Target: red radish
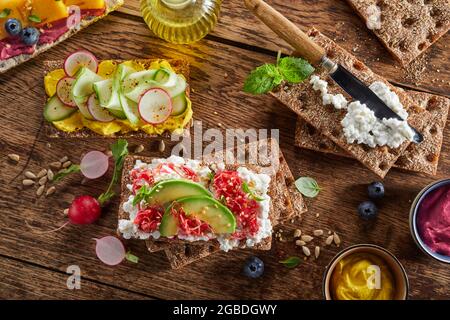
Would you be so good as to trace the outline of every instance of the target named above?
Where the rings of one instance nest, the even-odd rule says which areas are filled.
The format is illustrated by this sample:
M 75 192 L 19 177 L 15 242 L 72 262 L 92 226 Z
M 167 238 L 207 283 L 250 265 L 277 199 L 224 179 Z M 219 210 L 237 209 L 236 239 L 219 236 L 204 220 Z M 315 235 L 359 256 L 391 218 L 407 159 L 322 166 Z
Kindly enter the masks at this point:
M 71 95 L 72 88 L 73 82 L 74 84 L 75 79 L 70 77 L 64 77 L 58 81 L 56 93 L 61 102 L 68 106 L 73 107 L 77 107 L 77 106 Z
M 146 122 L 150 124 L 158 124 L 163 122 L 167 120 L 172 112 L 173 107 L 171 99 L 169 93 L 165 90 L 161 88 L 152 88 L 143 93 L 139 101 L 139 113 L 142 119 Z
M 120 264 L 124 260 L 126 256 L 126 251 L 124 246 L 122 242 L 117 238 L 113 236 L 107 236 L 100 239 L 94 239 L 96 242 L 96 253 L 98 258 L 104 263 L 108 265 L 113 266 Z
M 105 174 L 108 170 L 109 164 L 109 157 L 102 152 L 98 151 L 91 151 L 84 155 L 80 163 L 80 168 L 81 172 L 86 178 L 91 179 L 95 179 L 99 178 Z
M 71 54 L 67 57 L 64 63 L 64 71 L 69 77 L 73 77 L 78 71 L 82 66 L 86 67 L 97 74 L 99 64 L 97 58 L 90 52 L 85 50 L 81 50 Z
M 102 122 L 110 122 L 114 120 L 115 120 L 115 118 L 107 109 L 100 106 L 99 101 L 96 94 L 94 92 L 89 98 L 87 102 L 87 107 L 90 114 L 95 120 Z
M 91 196 L 83 195 L 84 196 L 79 196 L 74 199 L 69 209 L 68 215 L 70 223 L 82 225 L 86 224 L 90 224 L 98 220 L 101 214 L 101 208 L 99 203 L 97 199 Z

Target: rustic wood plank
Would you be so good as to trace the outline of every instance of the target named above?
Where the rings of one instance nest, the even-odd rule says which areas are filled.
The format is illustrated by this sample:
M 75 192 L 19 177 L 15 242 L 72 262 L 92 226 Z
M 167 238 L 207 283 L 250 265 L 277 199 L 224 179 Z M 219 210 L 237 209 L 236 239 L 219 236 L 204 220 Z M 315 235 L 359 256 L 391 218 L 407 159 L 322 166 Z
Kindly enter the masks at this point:
M 114 268 L 102 265 L 95 256 L 93 238 L 113 234 L 116 227 L 117 201 L 105 209 L 102 217 L 94 226 L 69 226 L 60 232 L 39 236 L 32 233 L 25 225 L 25 219 L 34 226 L 46 230 L 59 226 L 65 221 L 62 212 L 76 194 L 98 194 L 108 185 L 105 178 L 82 185 L 79 177 L 69 178 L 59 186 L 55 197 L 35 199 L 33 189 L 22 190 L 20 179 L 10 180 L 22 170 L 39 129 L 43 104 L 42 72 L 44 59 L 60 59 L 75 49 L 84 48 L 91 50 L 101 58 L 162 57 L 172 58 L 185 57 L 192 63 L 193 100 L 196 119 L 202 120 L 204 129 L 216 127 L 219 122 L 226 128 L 280 128 L 281 147 L 296 177 L 306 175 L 315 177 L 324 190 L 317 199 L 308 202 L 310 211 L 304 218 L 301 228 L 306 234 L 315 229 L 335 230 L 341 235 L 343 248 L 351 244 L 368 242 L 381 245 L 394 252 L 405 265 L 411 281 L 411 298 L 450 298 L 446 287 L 450 280 L 450 270 L 444 265 L 436 263 L 420 253 L 410 237 L 408 227 L 408 208 L 413 197 L 423 186 L 437 178 L 445 178 L 450 167 L 449 127 L 445 133 L 445 142 L 438 177 L 430 178 L 393 170 L 386 178 L 387 197 L 382 203 L 380 218 L 373 226 L 363 226 L 356 215 L 356 205 L 366 198 L 364 185 L 376 178 L 354 161 L 302 150 L 294 147 L 294 133 L 296 116 L 269 96 L 254 97 L 241 93 L 242 81 L 252 68 L 269 60 L 273 57 L 208 40 L 187 46 L 170 45 L 152 37 L 143 22 L 118 16 L 111 16 L 34 60 L 1 77 L 0 95 L 7 101 L 0 110 L 0 213 L 0 231 L 2 235 L 0 253 L 64 272 L 69 264 L 79 264 L 87 278 L 155 297 L 170 299 L 185 298 L 225 298 L 280 299 L 321 298 L 321 279 L 325 266 L 340 249 L 333 246 L 324 248 L 318 261 L 308 260 L 295 270 L 284 269 L 277 261 L 287 256 L 301 253 L 292 242 L 277 242 L 271 252 L 257 253 L 266 263 L 265 276 L 257 280 L 248 280 L 241 275 L 241 266 L 250 251 L 240 251 L 227 254 L 221 253 L 178 271 L 171 271 L 162 253 L 148 254 L 142 242 L 129 242 L 129 248 L 141 258 L 138 266 L 126 263 Z M 56 140 L 50 142 L 40 133 L 28 168 L 34 171 L 65 154 L 75 161 L 87 150 L 106 148 L 109 142 L 101 139 L 89 140 Z M 141 139 L 131 139 L 131 145 L 142 143 L 149 147 L 144 155 L 157 156 L 156 143 Z M 23 160 L 15 167 L 5 157 L 11 152 L 20 154 Z M 324 239 L 315 239 L 314 245 L 323 245 Z M 117 45 L 123 38 L 132 40 Z M 163 155 L 168 156 L 171 144 Z
M 427 67 L 420 78 L 407 76 L 407 72 L 397 63 L 372 33 L 368 30 L 363 22 L 344 0 L 267 0 L 266 2 L 272 5 L 304 30 L 314 26 L 348 50 L 353 52 L 361 60 L 392 82 L 401 85 L 426 91 L 449 95 L 450 89 L 450 51 L 448 45 L 450 38 L 448 34 L 442 38 L 427 51 L 424 56 L 416 62 L 417 68 Z M 291 48 L 264 25 L 247 10 L 242 0 L 229 0 L 222 3 L 220 21 L 211 35 L 219 38 L 234 41 L 246 46 L 254 46 L 268 50 L 276 51 L 280 49 L 287 53 L 291 53 Z M 140 17 L 139 0 L 128 0 L 120 11 Z
M 66 283 L 69 275 L 47 269 L 4 257 L 0 257 L 0 276 L 2 280 L 0 283 L 0 298 L 9 300 L 24 299 L 47 299 L 88 300 L 97 299 L 102 300 L 127 299 L 140 300 L 149 298 L 142 295 L 125 291 L 118 288 L 111 287 L 84 279 L 82 274 L 80 289 L 68 289 Z

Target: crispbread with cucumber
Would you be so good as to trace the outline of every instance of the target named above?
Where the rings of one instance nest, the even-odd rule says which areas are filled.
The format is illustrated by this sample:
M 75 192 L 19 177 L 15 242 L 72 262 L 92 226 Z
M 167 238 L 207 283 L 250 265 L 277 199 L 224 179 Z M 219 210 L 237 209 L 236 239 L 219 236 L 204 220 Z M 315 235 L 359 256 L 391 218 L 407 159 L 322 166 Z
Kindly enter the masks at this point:
M 55 138 L 118 137 L 151 137 L 173 133 L 180 133 L 192 122 L 192 108 L 189 96 L 189 64 L 184 60 L 146 59 L 135 59 L 126 61 L 112 60 L 98 61 L 92 53 L 82 50 L 69 55 L 65 61 L 45 61 L 45 75 L 44 80 L 47 97 L 44 113 L 48 137 Z
M 409 96 L 422 108 L 426 110 L 421 114 L 427 124 L 425 125 L 423 132 L 425 139 L 422 144 L 411 144 L 400 157 L 393 166 L 402 169 L 431 175 L 435 175 L 437 171 L 443 138 L 443 133 L 445 126 L 450 105 L 450 100 L 446 97 L 434 95 L 422 92 L 410 91 L 406 91 Z M 330 153 L 346 157 L 351 157 L 329 139 L 321 134 L 299 116 L 295 136 L 296 145 L 303 148 L 326 153 Z
M 51 0 L 1 0 L 0 5 L 0 47 L 2 54 L 0 61 L 0 74 L 31 59 L 43 52 L 62 42 L 86 27 L 103 18 L 123 5 L 124 0 L 63 0 L 59 1 Z

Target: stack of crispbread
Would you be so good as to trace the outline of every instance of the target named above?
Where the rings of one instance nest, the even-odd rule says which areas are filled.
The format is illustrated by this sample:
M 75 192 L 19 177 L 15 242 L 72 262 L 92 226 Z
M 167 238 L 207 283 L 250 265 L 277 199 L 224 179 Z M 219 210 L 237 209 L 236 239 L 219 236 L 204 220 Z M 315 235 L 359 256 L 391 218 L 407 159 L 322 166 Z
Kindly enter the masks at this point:
M 411 146 L 407 141 L 397 148 L 390 148 L 386 146 L 371 148 L 362 144 L 348 143 L 342 130 L 341 121 L 345 115 L 345 110 L 339 110 L 328 105 L 324 107 L 320 94 L 313 89 L 309 81 L 294 85 L 282 84 L 272 94 L 284 104 L 298 114 L 300 118 L 321 135 L 329 140 L 343 152 L 359 161 L 376 174 L 383 178 L 394 164 L 400 159 L 400 162 L 413 161 L 407 165 L 409 169 L 416 168 L 415 171 L 423 171 L 434 172 L 439 156 L 442 139 L 442 132 L 445 125 L 448 104 L 431 103 L 437 111 L 426 110 L 420 106 L 420 101 L 402 90 L 391 85 L 383 78 L 375 74 L 364 64 L 314 28 L 308 32 L 309 37 L 325 49 L 328 57 L 341 64 L 368 86 L 376 81 L 384 82 L 391 91 L 397 94 L 400 101 L 409 114 L 408 123 L 424 134 L 427 141 L 422 142 L 419 146 Z M 329 94 L 343 94 L 349 101 L 353 100 L 328 76 L 327 71 L 318 66 L 315 73 L 329 83 Z M 413 158 L 410 152 L 416 148 L 415 154 L 421 154 Z M 442 101 L 435 97 L 430 101 Z
M 418 0 L 346 0 L 368 25 L 393 56 L 403 65 L 407 65 L 426 50 L 449 30 L 450 26 L 450 4 L 448 0 L 434 0 L 430 1 Z M 378 10 L 380 22 L 378 26 L 371 26 L 370 20 L 372 15 Z
M 271 199 L 271 206 L 270 219 L 274 227 L 301 216 L 307 209 L 302 196 L 295 188 L 293 176 L 280 150 L 277 141 L 270 139 L 247 144 L 242 147 L 246 155 L 245 159 L 256 159 L 258 163 L 247 164 L 243 163 L 233 164 L 234 156 L 237 152 L 237 149 L 227 150 L 203 157 L 203 161 L 207 163 L 215 163 L 217 159 L 225 159 L 225 162 L 229 168 L 236 166 L 243 166 L 250 167 L 254 170 L 268 174 L 272 179 L 269 191 Z M 216 252 L 220 251 L 216 243 L 187 243 L 182 241 L 162 239 L 163 240 L 146 240 L 146 244 L 149 252 L 155 252 L 164 250 L 167 257 L 172 268 L 176 269 L 182 267 Z M 150 162 L 151 158 L 136 156 L 132 156 L 125 159 L 122 181 L 122 186 L 121 203 L 119 211 L 119 219 L 127 218 L 128 214 L 123 211 L 122 204 L 128 199 L 130 192 L 126 186 L 130 182 L 127 174 L 133 167 L 136 160 L 141 160 L 146 162 Z M 252 249 L 256 250 L 270 250 L 272 239 L 269 237 Z M 250 155 L 255 152 L 259 155 L 255 158 Z

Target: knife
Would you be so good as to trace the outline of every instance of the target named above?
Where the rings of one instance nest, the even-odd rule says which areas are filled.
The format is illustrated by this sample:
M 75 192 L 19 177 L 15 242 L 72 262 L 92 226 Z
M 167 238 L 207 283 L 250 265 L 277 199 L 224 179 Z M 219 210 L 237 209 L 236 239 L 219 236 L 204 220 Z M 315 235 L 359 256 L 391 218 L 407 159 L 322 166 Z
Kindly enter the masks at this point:
M 404 120 L 384 103 L 381 99 L 360 80 L 342 66 L 328 58 L 324 49 L 313 41 L 301 30 L 294 24 L 281 14 L 262 0 L 244 0 L 247 7 L 265 24 L 295 49 L 298 54 L 313 64 L 320 64 L 328 71 L 331 78 L 346 92 L 354 99 L 359 101 L 373 111 L 375 115 L 378 119 L 387 119 L 394 118 L 400 120 Z M 423 141 L 423 135 L 414 128 L 410 126 L 415 134 L 413 140 L 416 144 Z

